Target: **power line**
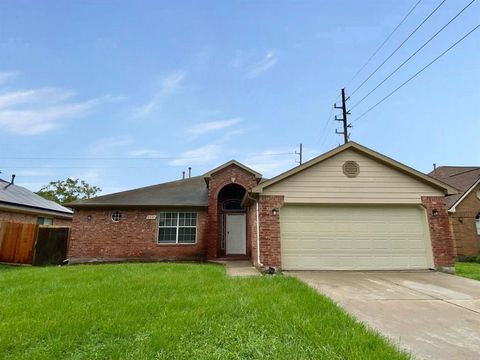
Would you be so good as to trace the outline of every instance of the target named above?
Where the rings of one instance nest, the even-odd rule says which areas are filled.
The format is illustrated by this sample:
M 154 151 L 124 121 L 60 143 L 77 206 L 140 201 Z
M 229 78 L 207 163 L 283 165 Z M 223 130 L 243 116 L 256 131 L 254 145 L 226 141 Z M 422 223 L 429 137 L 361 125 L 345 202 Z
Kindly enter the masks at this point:
M 334 105 L 332 105 L 329 116 L 321 132 L 320 138 L 319 140 L 320 146 L 323 146 L 323 144 L 325 141 L 327 137 L 328 132 L 327 131 L 327 127 L 332 119 L 334 110 L 335 110 Z M 338 100 L 338 97 L 337 98 Z
M 361 103 L 370 95 L 384 83 L 392 76 L 410 60 L 438 35 L 466 10 L 470 6 L 477 0 L 473 0 L 468 4 L 449 21 L 432 36 L 420 47 L 403 62 L 396 68 L 382 81 L 369 92 L 361 99 L 353 105 L 350 109 L 351 110 L 358 106 Z
M 398 29 L 406 20 L 420 3 L 423 0 L 419 0 L 410 10 L 393 30 L 381 44 L 368 59 L 347 83 L 345 87 L 347 87 L 359 74 L 370 62 L 375 56 L 383 47 Z
M 351 96 L 352 96 L 371 78 L 389 59 L 408 41 L 428 20 L 446 1 L 447 0 L 442 0 L 440 4 L 432 11 L 430 13 L 418 26 L 414 29 L 400 45 L 392 52 L 390 54 L 367 78 L 356 88 L 351 92 Z
M 186 157 L 0 157 L 0 159 L 9 160 L 87 160 L 85 161 L 92 160 L 186 160 L 204 158 L 204 156 L 190 156 Z M 270 156 L 291 155 L 295 152 L 286 152 L 284 153 L 257 153 L 247 154 L 250 156 Z
M 448 48 L 439 55 L 418 71 L 412 76 L 400 85 L 370 108 L 363 113 L 357 118 L 351 123 L 353 123 L 361 119 L 368 113 L 386 100 L 390 97 L 396 92 L 420 74 L 439 59 L 451 50 L 457 45 L 470 35 L 480 27 L 480 24 L 476 26 Z

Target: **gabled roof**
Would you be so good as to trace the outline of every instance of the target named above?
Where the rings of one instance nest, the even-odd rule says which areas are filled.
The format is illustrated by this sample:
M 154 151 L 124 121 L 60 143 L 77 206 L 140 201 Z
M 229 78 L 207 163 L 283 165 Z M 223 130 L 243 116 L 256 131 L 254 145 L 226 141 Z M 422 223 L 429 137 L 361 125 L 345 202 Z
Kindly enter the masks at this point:
M 208 194 L 206 185 L 202 175 L 190 178 L 149 186 L 121 192 L 114 193 L 85 200 L 76 201 L 65 205 L 73 208 L 90 207 L 127 207 L 131 206 L 140 207 L 179 206 L 206 207 L 208 204 Z
M 455 211 L 455 207 L 474 189 L 480 184 L 480 167 L 471 166 L 467 167 L 463 166 L 441 166 L 432 171 L 429 175 L 454 187 L 459 190 L 458 194 L 453 195 L 446 198 L 446 202 L 447 208 L 451 211 Z
M 261 179 L 262 175 L 259 173 L 250 168 L 235 160 L 231 160 L 227 162 L 204 174 L 204 178 L 208 178 L 215 173 L 231 165 L 235 165 L 248 172 L 254 175 L 257 179 Z
M 303 164 L 289 170 L 271 179 L 261 183 L 252 189 L 252 192 L 259 193 L 265 188 L 283 180 L 306 169 L 330 158 L 348 149 L 351 149 L 378 161 L 390 167 L 400 171 L 420 181 L 440 190 L 444 191 L 446 195 L 457 194 L 458 191 L 453 187 L 443 182 L 433 178 L 416 170 L 368 148 L 352 141 L 318 156 Z
M 48 200 L 25 188 L 11 183 L 7 181 L 0 179 L 0 204 L 7 206 L 13 209 L 14 206 L 17 209 L 27 208 L 31 210 L 47 211 L 52 212 L 70 215 L 73 214 L 71 210 L 52 201 Z

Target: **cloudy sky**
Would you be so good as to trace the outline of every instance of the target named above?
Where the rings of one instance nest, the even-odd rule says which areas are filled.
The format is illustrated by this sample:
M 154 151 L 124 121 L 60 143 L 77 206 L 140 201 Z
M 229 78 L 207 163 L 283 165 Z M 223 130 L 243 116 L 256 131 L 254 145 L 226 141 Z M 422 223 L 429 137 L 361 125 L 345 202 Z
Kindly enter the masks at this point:
M 355 105 L 471 1 L 423 0 L 365 67 L 357 73 L 418 0 L 388 1 L 137 1 L 15 1 L 0 2 L 0 177 L 8 180 L 13 172 L 17 174 L 17 183 L 34 190 L 52 180 L 78 177 L 102 188 L 105 193 L 177 179 L 191 165 L 196 176 L 230 159 L 236 159 L 269 177 L 294 166 L 296 145 L 303 142 L 306 159 L 338 146 L 342 139 L 335 134 L 332 107 L 342 86 L 346 86 L 350 106 Z M 478 24 L 480 17 L 480 5 L 476 1 L 410 60 L 352 110 L 352 139 L 422 171 L 428 172 L 434 162 L 440 165 L 480 165 L 480 65 L 480 30 L 474 33 L 396 93 L 360 119 L 356 119 Z M 398 50 L 355 92 L 356 88 L 376 69 L 438 5 L 442 4 Z

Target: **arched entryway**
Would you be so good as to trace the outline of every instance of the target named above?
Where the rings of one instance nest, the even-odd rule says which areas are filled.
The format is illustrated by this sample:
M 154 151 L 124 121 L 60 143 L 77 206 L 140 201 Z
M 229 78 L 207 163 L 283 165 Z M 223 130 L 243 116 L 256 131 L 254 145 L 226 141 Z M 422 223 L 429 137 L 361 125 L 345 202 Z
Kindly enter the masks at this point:
M 218 194 L 218 212 L 220 228 L 220 253 L 224 256 L 243 256 L 247 254 L 246 233 L 247 226 L 246 221 L 246 212 L 241 203 L 246 191 L 241 185 L 231 183 L 223 187 Z

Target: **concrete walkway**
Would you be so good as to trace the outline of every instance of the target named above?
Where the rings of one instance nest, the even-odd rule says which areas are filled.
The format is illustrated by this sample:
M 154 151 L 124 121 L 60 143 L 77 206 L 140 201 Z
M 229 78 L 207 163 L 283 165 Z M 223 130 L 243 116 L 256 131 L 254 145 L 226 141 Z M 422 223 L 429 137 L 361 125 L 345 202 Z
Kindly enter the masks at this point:
M 428 271 L 412 272 L 388 272 L 292 271 L 285 274 L 296 277 L 330 298 L 361 321 L 388 337 L 396 344 L 410 352 L 418 359 L 480 359 L 480 282 L 452 275 Z
M 224 264 L 226 268 L 227 275 L 235 277 L 257 276 L 261 275 L 259 271 L 254 267 L 250 261 L 246 260 L 222 260 L 218 261 L 212 261 L 216 263 Z

